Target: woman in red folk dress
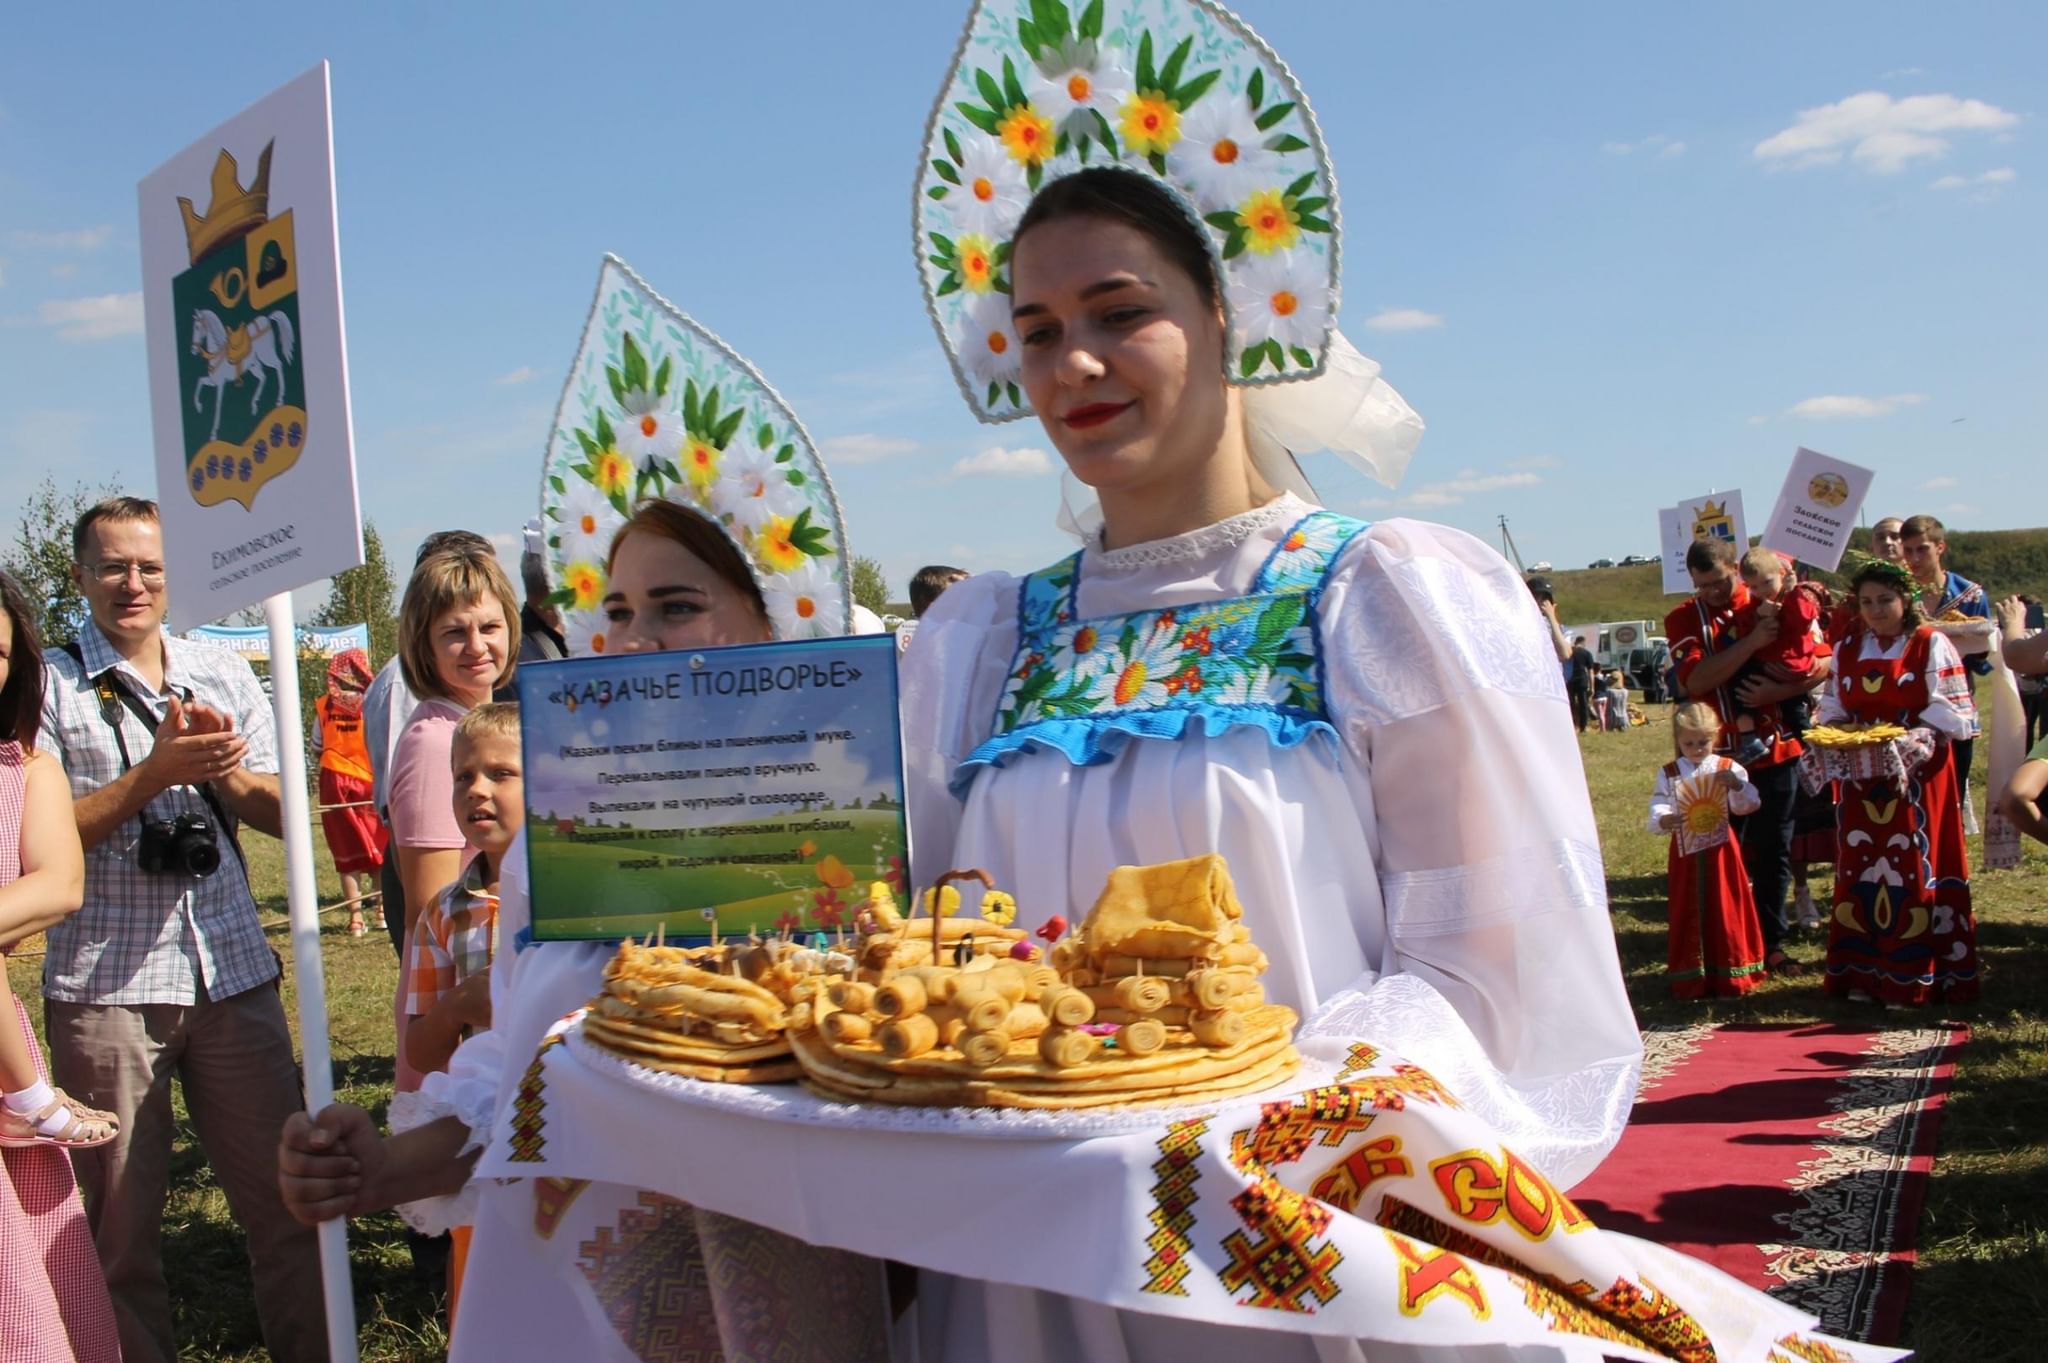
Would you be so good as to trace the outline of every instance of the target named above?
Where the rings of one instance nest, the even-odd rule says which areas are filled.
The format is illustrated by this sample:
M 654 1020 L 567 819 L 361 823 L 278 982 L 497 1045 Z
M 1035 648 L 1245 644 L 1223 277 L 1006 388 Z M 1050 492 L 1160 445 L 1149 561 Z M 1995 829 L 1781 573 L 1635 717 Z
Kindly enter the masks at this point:
M 1921 621 L 1911 580 L 1899 566 L 1882 561 L 1866 564 L 1852 579 L 1861 625 L 1837 646 L 1834 673 L 1815 716 L 1822 725 L 1895 723 L 1912 731 L 1899 743 L 1908 769 L 1900 776 L 1842 782 L 1838 817 L 1838 856 L 1825 981 L 1827 993 L 1904 1005 L 1973 1000 L 1980 990 L 1967 856 L 1952 767 L 1951 740 L 1970 736 L 1973 706 L 1960 658 L 1948 640 Z
M 1741 766 L 1713 752 L 1720 730 L 1719 716 L 1711 705 L 1695 702 L 1678 707 L 1672 718 L 1677 759 L 1661 768 L 1650 804 L 1649 829 L 1672 837 L 1668 861 L 1669 933 L 1667 977 L 1674 996 L 1683 999 L 1743 995 L 1765 979 L 1765 944 L 1739 847 L 1731 831 L 1729 818 L 1755 812 L 1761 799 Z

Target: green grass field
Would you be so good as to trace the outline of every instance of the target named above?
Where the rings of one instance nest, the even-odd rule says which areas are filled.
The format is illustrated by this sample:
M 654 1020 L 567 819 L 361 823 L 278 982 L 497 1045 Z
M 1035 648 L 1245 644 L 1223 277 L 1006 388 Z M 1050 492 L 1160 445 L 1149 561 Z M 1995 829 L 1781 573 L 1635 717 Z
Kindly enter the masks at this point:
M 1940 1149 L 1920 1228 L 1920 1259 L 1909 1304 L 1906 1342 L 1932 1363 L 2003 1363 L 2038 1356 L 2038 1323 L 2048 1312 L 2048 850 L 2031 846 L 2021 870 L 1980 875 L 1975 884 L 1980 952 L 1989 973 L 1985 1001 L 1951 1013 L 1971 1027 L 1940 1132 Z M 1623 734 L 1589 736 L 1582 742 L 1605 851 L 1615 927 L 1638 1016 L 1646 1027 L 1698 1019 L 1867 1023 L 1881 1017 L 1867 1006 L 1826 1003 L 1813 980 L 1778 979 L 1742 1002 L 1681 1006 L 1668 998 L 1661 977 L 1664 942 L 1664 844 L 1640 827 L 1653 768 L 1669 757 L 1667 728 L 1656 724 Z M 238 1232 L 180 1109 L 173 1191 L 165 1215 L 165 1254 L 184 1356 L 205 1363 L 252 1363 L 263 1358 Z M 393 954 L 383 938 L 350 939 L 341 932 L 342 916 L 328 915 L 325 942 L 337 1091 L 381 1116 L 390 1092 Z M 372 1363 L 426 1363 L 445 1351 L 437 1301 L 411 1281 L 396 1219 L 381 1215 L 356 1222 L 350 1230 L 364 1358 Z M 250 848 L 253 874 L 268 915 L 282 919 L 284 884 L 279 844 L 256 837 Z M 13 987 L 34 999 L 39 961 L 25 957 L 9 963 Z M 337 898 L 339 888 L 322 850 L 320 880 L 323 902 Z M 1818 955 L 1817 941 L 1794 945 L 1808 959 Z M 273 942 L 289 956 L 281 926 Z
M 717 908 L 719 934 L 775 933 L 778 918 L 793 911 L 810 927 L 814 894 L 822 888 L 816 869 L 827 856 L 835 856 L 853 876 L 852 887 L 839 893 L 847 922 L 869 883 L 882 877 L 881 849 L 900 847 L 904 835 L 901 810 L 847 809 L 787 816 L 791 822 L 847 822 L 853 827 L 812 833 L 744 833 L 726 837 L 644 835 L 627 841 L 577 841 L 543 825 L 531 825 L 537 903 L 557 902 L 586 907 L 586 912 L 551 916 L 552 927 L 536 922 L 536 938 L 645 936 L 664 926 L 671 937 L 709 937 L 712 925 L 701 916 L 704 909 Z M 666 867 L 620 870 L 622 863 L 708 854 L 731 858 L 740 864 L 671 869 Z M 812 850 L 798 862 L 745 862 L 747 858 L 789 856 L 801 843 Z M 592 886 L 605 883 L 606 893 L 594 896 Z

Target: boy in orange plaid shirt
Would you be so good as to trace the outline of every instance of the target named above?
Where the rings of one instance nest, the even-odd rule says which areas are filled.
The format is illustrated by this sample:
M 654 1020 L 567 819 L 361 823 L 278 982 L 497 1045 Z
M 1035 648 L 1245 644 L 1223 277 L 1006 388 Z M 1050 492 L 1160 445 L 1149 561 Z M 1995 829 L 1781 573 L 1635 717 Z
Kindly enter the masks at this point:
M 423 1073 L 444 1070 L 457 1045 L 472 1032 L 490 1026 L 489 968 L 494 953 L 501 860 L 525 822 L 518 706 L 510 703 L 489 703 L 470 710 L 457 725 L 451 747 L 454 813 L 474 854 L 461 875 L 423 911 L 414 927 L 407 966 L 408 1060 Z
M 494 955 L 501 861 L 524 824 L 523 774 L 518 705 L 488 702 L 469 711 L 456 726 L 451 747 L 454 813 L 474 854 L 459 877 L 421 912 L 410 934 L 406 995 L 408 1060 L 423 1073 L 444 1070 L 457 1045 L 472 1032 L 490 1027 L 489 969 Z M 449 1268 L 449 1329 L 453 1328 L 472 1227 L 454 1226 Z

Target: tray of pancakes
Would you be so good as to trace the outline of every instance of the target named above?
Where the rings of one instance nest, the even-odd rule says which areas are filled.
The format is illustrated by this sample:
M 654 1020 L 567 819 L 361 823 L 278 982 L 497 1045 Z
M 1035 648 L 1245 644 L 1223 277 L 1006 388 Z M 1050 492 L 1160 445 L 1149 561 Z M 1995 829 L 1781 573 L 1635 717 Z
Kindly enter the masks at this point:
M 1302 1060 L 1292 1043 L 1297 1014 L 1267 1001 L 1259 981 L 1267 959 L 1249 938 L 1227 866 L 1214 855 L 1154 866 L 1118 868 L 1077 933 L 1059 941 L 1065 925 L 1054 918 L 1038 934 L 1054 944 L 1045 953 L 1008 925 L 1016 906 L 982 871 L 950 871 L 923 899 L 929 918 L 901 919 L 882 895 L 870 899 L 853 977 L 827 981 L 791 1008 L 787 1034 L 807 1086 L 832 1098 L 901 1105 L 1042 1110 L 1190 1103 L 1265 1089 L 1294 1072 Z M 956 918 L 958 880 L 979 880 L 984 887 L 981 919 Z
M 777 940 L 745 940 L 688 948 L 627 940 L 606 965 L 602 991 L 592 1000 L 579 1025 L 586 1040 L 603 1050 L 645 1068 L 712 1082 L 761 1083 L 796 1079 L 800 1073 L 787 1037 L 792 1011 L 839 967 L 850 975 L 852 958 Z
M 1983 654 L 1989 651 L 1996 629 L 1995 621 L 1984 617 L 1970 615 L 1952 607 L 1928 623 L 1947 637 L 1960 653 L 1967 655 Z

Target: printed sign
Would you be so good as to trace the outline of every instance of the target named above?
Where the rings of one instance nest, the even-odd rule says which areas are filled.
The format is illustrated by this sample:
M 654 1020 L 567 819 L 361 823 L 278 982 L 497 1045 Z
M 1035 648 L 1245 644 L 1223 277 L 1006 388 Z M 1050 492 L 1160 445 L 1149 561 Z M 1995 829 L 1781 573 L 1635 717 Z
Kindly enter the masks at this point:
M 1693 541 L 1700 539 L 1719 539 L 1733 544 L 1739 553 L 1749 547 L 1741 494 L 1738 490 L 1682 500 L 1677 506 L 1659 513 L 1660 539 L 1664 589 L 1667 594 L 1692 592 L 1693 586 L 1684 562 L 1686 552 Z
M 1838 568 L 1874 476 L 1870 470 L 1803 447 L 1797 450 L 1786 481 L 1779 494 L 1762 540 L 1764 546 L 1827 572 Z
M 907 862 L 894 640 L 878 635 L 679 652 L 582 658 L 523 665 L 519 668 L 533 932 L 541 940 L 606 939 L 664 931 L 670 941 L 708 941 L 714 936 L 831 933 L 847 930 L 872 881 L 888 881 L 901 895 Z
M 1729 834 L 1728 793 L 1719 780 L 1720 767 L 1710 771 L 1699 771 L 1677 783 L 1674 795 L 1679 824 L 1675 834 L 1680 856 L 1687 856 L 1716 847 L 1727 841 Z
M 165 553 L 174 585 L 169 604 L 175 628 L 189 628 L 362 562 L 348 397 L 334 202 L 327 66 L 323 63 L 207 134 L 142 181 L 139 191 L 146 336 Z
M 269 630 L 264 626 L 229 626 L 207 625 L 186 632 L 185 638 L 234 651 L 252 660 L 267 660 L 270 653 Z M 364 623 L 346 626 L 300 626 L 297 630 L 298 647 L 301 653 L 332 657 L 352 648 L 368 651 L 370 647 L 369 626 Z

